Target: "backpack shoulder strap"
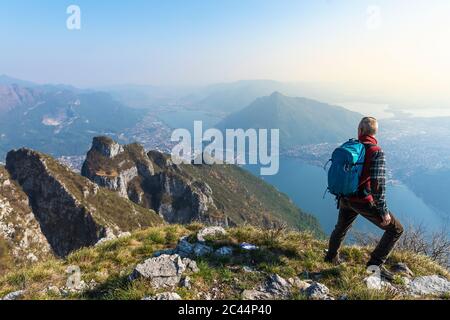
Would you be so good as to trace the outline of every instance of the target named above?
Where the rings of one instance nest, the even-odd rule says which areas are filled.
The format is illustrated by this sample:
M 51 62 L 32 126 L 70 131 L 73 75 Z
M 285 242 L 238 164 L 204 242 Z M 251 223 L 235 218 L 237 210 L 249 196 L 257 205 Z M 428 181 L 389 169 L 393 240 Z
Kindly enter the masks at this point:
M 364 145 L 366 153 L 366 155 L 369 150 L 373 152 L 380 150 L 381 150 L 381 147 L 379 145 L 370 143 L 361 143 Z
M 366 148 L 377 147 L 379 146 L 376 144 L 366 143 L 362 143 Z

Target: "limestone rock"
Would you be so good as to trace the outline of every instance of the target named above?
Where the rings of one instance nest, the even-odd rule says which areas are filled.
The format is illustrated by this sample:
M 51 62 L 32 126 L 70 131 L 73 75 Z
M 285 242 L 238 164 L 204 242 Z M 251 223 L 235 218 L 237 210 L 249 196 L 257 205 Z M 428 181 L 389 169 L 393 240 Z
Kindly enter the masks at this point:
M 122 146 L 107 137 L 97 137 L 93 139 L 91 148 L 82 167 L 81 174 L 97 184 L 101 186 L 117 192 L 120 196 L 124 197 L 146 208 L 155 210 L 166 222 L 184 224 L 194 221 L 198 221 L 208 224 L 228 225 L 228 220 L 224 215 L 220 216 L 211 214 L 217 212 L 217 208 L 212 196 L 212 189 L 208 184 L 202 181 L 197 181 L 194 177 L 186 175 L 178 166 L 174 166 L 169 156 L 156 151 L 151 151 L 146 154 L 144 148 L 136 143 Z
M 20 263 L 36 262 L 42 260 L 51 255 L 51 248 L 44 234 L 38 221 L 34 215 L 27 195 L 22 189 L 18 183 L 12 179 L 6 168 L 0 165 L 0 245 L 4 242 L 9 249 L 7 254 L 16 261 Z
M 21 298 L 25 293 L 25 290 L 18 290 L 20 291 L 15 291 L 10 293 L 5 296 L 4 296 L 2 300 L 17 300 Z
M 450 281 L 444 278 L 437 275 L 432 275 L 430 276 L 424 276 L 418 277 L 409 282 L 406 286 L 407 292 L 413 295 L 437 295 L 446 294 L 450 293 Z
M 269 300 L 273 299 L 273 295 L 268 292 L 256 290 L 244 290 L 242 294 L 242 299 L 245 300 Z
M 149 279 L 154 288 L 174 287 L 178 285 L 184 272 L 187 271 L 194 272 L 198 270 L 196 264 L 191 260 L 186 258 L 182 259 L 179 255 L 175 254 L 176 255 L 163 255 L 145 260 L 142 264 L 138 264 L 131 275 L 131 280 L 141 277 Z
M 197 233 L 197 237 L 198 241 L 203 242 L 205 241 L 205 237 L 213 237 L 219 235 L 226 235 L 227 232 L 226 231 L 223 227 L 215 226 L 213 227 L 207 227 L 202 229 Z
M 97 151 L 104 156 L 109 158 L 113 158 L 124 151 L 122 146 L 117 143 L 111 139 L 107 137 L 95 137 L 94 139 L 93 137 L 92 149 L 93 149 Z
M 292 286 L 290 283 L 280 276 L 276 274 L 273 274 L 268 277 L 263 285 L 258 288 L 251 290 L 244 290 L 241 297 L 245 300 L 264 300 L 285 299 L 289 298 L 291 294 Z
M 200 270 L 197 265 L 196 261 L 192 260 L 188 258 L 183 258 L 183 263 L 185 264 L 186 268 L 187 271 L 192 273 L 196 273 L 200 271 Z
M 189 276 L 187 276 L 183 278 L 180 283 L 180 286 L 185 288 L 190 289 L 191 287 L 191 280 Z
M 315 300 L 330 300 L 331 298 L 329 294 L 329 290 L 326 286 L 322 284 L 317 282 L 313 282 L 312 284 L 303 291 L 307 297 L 308 299 Z
M 182 299 L 177 293 L 173 292 L 163 292 L 165 293 L 160 293 L 154 296 L 150 297 L 146 297 L 141 300 L 182 300 Z
M 107 242 L 110 241 L 120 238 L 128 237 L 132 235 L 131 234 L 130 232 L 119 232 L 117 236 L 110 228 L 107 228 L 106 231 L 106 236 L 100 239 L 95 245 L 96 246 L 98 246 Z
M 391 292 L 396 294 L 400 291 L 390 283 L 390 282 L 382 280 L 382 278 L 378 276 L 374 275 L 371 275 L 363 279 L 368 289 L 375 290 L 381 290 L 383 289 Z
M 120 196 L 128 198 L 141 205 L 146 205 L 146 199 L 142 198 L 143 191 L 140 186 L 141 177 L 153 176 L 154 172 L 152 164 L 145 154 L 145 150 L 140 146 L 134 144 L 124 147 L 107 137 L 93 137 L 92 146 L 88 153 L 85 161 L 82 167 L 81 174 L 100 186 L 105 187 L 111 190 L 117 191 Z
M 311 284 L 305 281 L 304 281 L 297 277 L 293 277 L 295 278 L 291 278 L 287 279 L 287 282 L 293 287 L 302 290 L 304 290 L 310 286 Z
M 288 295 L 291 289 L 291 286 L 287 280 L 276 274 L 269 276 L 268 280 L 266 281 L 265 290 L 272 293 L 276 295 L 284 296 Z
M 368 289 L 377 290 L 381 290 L 383 286 L 382 285 L 382 281 L 380 277 L 378 276 L 373 276 L 373 275 L 365 278 L 364 281 Z

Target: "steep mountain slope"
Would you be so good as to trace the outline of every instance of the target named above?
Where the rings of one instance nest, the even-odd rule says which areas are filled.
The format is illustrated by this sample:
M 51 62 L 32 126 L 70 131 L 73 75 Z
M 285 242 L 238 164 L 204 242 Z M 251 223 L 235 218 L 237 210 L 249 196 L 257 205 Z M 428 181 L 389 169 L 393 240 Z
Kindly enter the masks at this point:
M 0 85 L 0 159 L 4 158 L 6 152 L 14 148 L 27 147 L 39 150 L 56 156 L 80 154 L 85 153 L 93 136 L 106 133 L 117 136 L 121 134 L 125 129 L 134 126 L 146 112 L 129 108 L 114 100 L 107 93 L 84 91 L 64 86 L 35 86 L 31 88 L 14 85 Z
M 58 256 L 65 256 L 74 250 L 97 243 L 102 238 L 144 227 L 155 225 L 162 223 L 161 218 L 152 211 L 140 207 L 108 190 L 99 187 L 88 180 L 74 173 L 47 155 L 27 149 L 21 149 L 8 152 L 6 163 L 6 168 L 15 186 L 19 187 L 28 198 L 29 207 L 22 201 L 23 210 L 19 210 L 15 216 L 30 215 L 30 211 L 39 225 L 53 252 Z M 2 195 L 11 201 L 6 193 L 2 190 Z M 23 231 L 28 232 L 30 228 L 26 227 Z
M 122 196 L 128 198 L 144 207 L 154 209 L 169 223 L 188 223 L 192 221 L 228 226 L 239 225 L 246 223 L 264 227 L 271 227 L 285 223 L 294 228 L 311 230 L 320 234 L 320 228 L 316 219 L 297 208 L 288 198 L 266 183 L 238 167 L 229 165 L 173 165 L 169 156 L 156 151 L 150 151 L 147 155 L 141 146 L 134 144 L 123 146 L 106 137 L 98 137 L 93 140 L 92 147 L 88 154 L 82 169 L 82 175 L 103 186 L 116 191 Z
M 25 105 L 32 105 L 35 101 L 39 100 L 42 93 L 37 90 L 32 89 L 19 86 L 14 84 L 12 85 L 0 85 L 0 117 L 18 107 Z
M 47 240 L 43 234 L 40 226 L 30 207 L 28 198 L 16 181 L 12 180 L 8 171 L 2 166 L 0 166 L 0 273 L 5 269 L 13 265 L 17 265 L 28 262 L 32 262 L 46 258 L 51 255 L 51 249 Z
M 245 129 L 252 128 L 280 129 L 280 143 L 282 147 L 287 148 L 298 145 L 328 142 L 340 142 L 356 135 L 356 128 L 362 116 L 358 113 L 352 112 L 338 106 L 334 106 L 304 98 L 294 98 L 285 96 L 275 91 L 272 95 L 256 99 L 254 102 L 244 109 L 229 116 L 219 123 L 218 127 L 223 130 L 228 129 L 241 128 Z

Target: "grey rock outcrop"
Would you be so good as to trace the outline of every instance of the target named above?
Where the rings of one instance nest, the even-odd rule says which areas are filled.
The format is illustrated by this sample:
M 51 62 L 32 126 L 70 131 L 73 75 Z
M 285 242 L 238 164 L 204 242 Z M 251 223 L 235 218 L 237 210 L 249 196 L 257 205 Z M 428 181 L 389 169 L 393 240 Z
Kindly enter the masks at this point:
M 124 151 L 124 150 L 122 146 L 111 139 L 106 137 L 94 137 L 93 140 L 92 145 L 92 149 L 96 150 L 97 151 L 104 156 L 109 158 L 113 158 L 115 157 Z
M 142 300 L 182 300 L 182 299 L 177 293 L 173 292 L 163 292 L 165 293 L 160 293 L 154 296 L 148 297 L 143 298 Z
M 450 294 L 450 281 L 444 278 L 437 275 L 432 275 L 430 276 L 424 276 L 418 277 L 412 280 L 406 285 L 406 289 L 409 294 L 414 295 L 435 295 Z
M 12 180 L 10 175 L 4 167 L 0 165 L 0 241 L 5 241 L 10 249 L 9 253 L 15 262 L 35 262 L 41 260 L 51 254 L 51 249 L 49 244 L 41 229 L 40 225 L 33 213 L 27 196 L 16 182 Z
M 289 299 L 292 294 L 292 290 L 297 287 L 277 274 L 273 274 L 268 277 L 263 285 L 256 289 L 250 290 L 244 290 L 241 297 L 245 300 L 266 300 Z
M 289 295 L 291 288 L 291 286 L 288 281 L 276 274 L 270 276 L 268 280 L 266 281 L 265 290 L 269 292 L 276 295 L 285 296 Z
M 191 288 L 191 278 L 188 276 L 187 276 L 183 278 L 182 279 L 180 283 L 180 286 L 184 288 L 189 289 Z
M 384 289 L 393 292 L 397 292 L 398 290 L 389 282 L 384 280 L 379 276 L 373 275 L 371 275 L 363 279 L 364 283 L 365 283 L 367 288 L 373 290 L 380 290 Z
M 192 181 L 180 175 L 175 173 L 169 169 L 169 171 L 163 172 L 158 175 L 159 185 L 160 186 L 158 192 L 161 196 L 156 209 L 166 222 L 173 223 L 178 223 L 185 224 L 194 221 L 198 221 L 210 224 L 225 224 L 226 222 L 220 219 L 216 220 L 211 217 L 209 213 L 217 210 L 216 206 L 212 197 L 212 190 L 206 183 L 198 181 Z
M 261 290 L 244 290 L 242 294 L 242 299 L 245 300 L 271 300 L 275 299 L 271 293 Z
M 17 300 L 21 298 L 25 293 L 25 290 L 20 290 L 18 291 L 12 292 L 3 297 L 2 301 L 3 300 Z
M 226 235 L 227 232 L 226 231 L 223 227 L 217 226 L 211 226 L 213 227 L 208 227 L 204 228 L 199 231 L 198 230 L 197 237 L 198 241 L 203 242 L 207 239 L 204 239 L 208 237 L 213 237 L 219 235 Z
M 121 196 L 127 198 L 141 205 L 147 205 L 147 200 L 141 186 L 142 179 L 150 177 L 154 174 L 154 169 L 152 163 L 147 157 L 144 148 L 136 144 L 129 145 L 124 147 L 107 137 L 95 137 L 92 142 L 92 146 L 88 153 L 81 170 L 81 174 L 97 184 L 101 186 L 117 192 Z
M 198 268 L 195 262 L 189 259 L 180 257 L 180 256 L 176 254 L 174 255 L 163 255 L 145 260 L 142 264 L 138 264 L 131 275 L 129 280 L 133 280 L 141 277 L 148 279 L 153 287 L 158 289 L 178 286 L 182 277 L 185 272 L 198 272 Z
M 107 242 L 112 241 L 116 239 L 131 236 L 131 233 L 129 232 L 120 232 L 117 234 L 114 233 L 110 228 L 106 228 L 106 232 L 105 230 L 106 235 L 105 237 L 100 239 L 95 245 L 95 246 L 99 246 Z
M 173 249 L 168 249 L 160 251 L 154 253 L 154 256 L 159 256 L 163 254 L 177 254 L 183 257 L 200 257 L 214 253 L 213 248 L 201 242 L 191 243 L 188 241 L 187 237 L 182 237 L 179 241 L 177 247 Z
M 315 300 L 328 300 L 332 299 L 330 295 L 329 289 L 324 285 L 320 283 L 316 282 L 313 282 L 310 286 L 303 290 L 304 293 L 308 299 Z

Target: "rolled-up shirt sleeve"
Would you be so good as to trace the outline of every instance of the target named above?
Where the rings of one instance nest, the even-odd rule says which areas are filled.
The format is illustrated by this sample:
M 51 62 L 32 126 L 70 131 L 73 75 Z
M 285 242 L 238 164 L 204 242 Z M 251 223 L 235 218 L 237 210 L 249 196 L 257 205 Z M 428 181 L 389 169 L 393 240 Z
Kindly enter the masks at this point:
M 384 215 L 388 213 L 386 201 L 386 162 L 384 153 L 381 149 L 373 154 L 370 172 L 371 186 L 371 193 L 373 197 L 376 207 L 380 215 Z

